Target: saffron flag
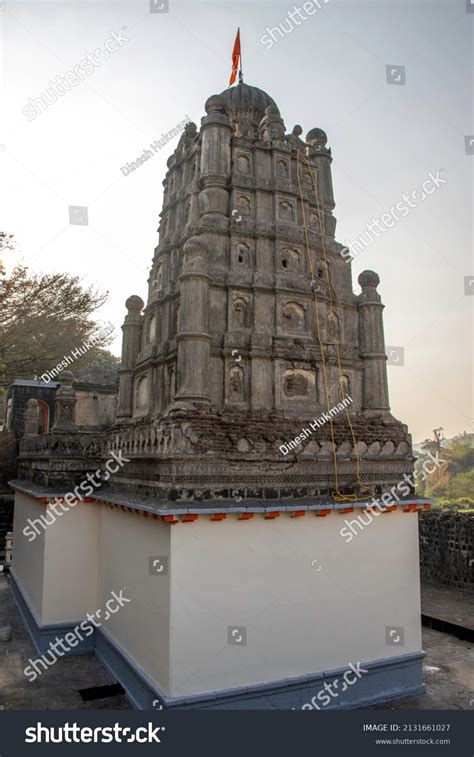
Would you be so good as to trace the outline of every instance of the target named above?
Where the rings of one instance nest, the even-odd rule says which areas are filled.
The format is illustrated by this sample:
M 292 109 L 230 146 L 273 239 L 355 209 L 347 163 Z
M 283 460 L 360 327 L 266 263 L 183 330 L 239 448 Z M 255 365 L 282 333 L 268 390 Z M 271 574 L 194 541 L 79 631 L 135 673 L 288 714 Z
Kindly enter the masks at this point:
M 241 54 L 240 37 L 240 28 L 238 28 L 235 40 L 234 45 L 232 56 L 232 70 L 229 82 L 229 87 L 236 81 L 238 67 Z

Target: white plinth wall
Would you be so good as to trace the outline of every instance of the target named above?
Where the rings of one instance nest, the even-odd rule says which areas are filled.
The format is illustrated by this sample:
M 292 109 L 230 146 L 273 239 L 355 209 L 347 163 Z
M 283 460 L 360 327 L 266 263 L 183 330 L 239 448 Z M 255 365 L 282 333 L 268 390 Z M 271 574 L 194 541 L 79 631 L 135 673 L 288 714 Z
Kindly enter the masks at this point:
M 300 708 L 332 677 L 358 663 L 368 671 L 342 695 L 332 698 L 327 707 L 350 706 L 421 691 L 421 641 L 417 514 L 400 508 L 377 516 L 348 542 L 344 522 L 356 519 L 363 511 L 342 514 L 334 510 L 324 518 L 309 510 L 302 518 L 285 511 L 274 517 L 259 511 L 246 521 L 233 512 L 220 521 L 201 513 L 195 521 L 165 522 L 161 517 L 109 506 L 103 502 L 82 502 L 59 517 L 31 542 L 23 531 L 30 521 L 48 513 L 50 507 L 28 493 L 16 491 L 12 588 L 37 646 L 44 653 L 49 642 L 104 606 L 114 590 L 131 600 L 110 617 L 78 651 L 94 650 L 125 688 L 136 706 L 149 708 L 157 697 L 169 707 Z M 149 558 L 167 558 L 168 565 L 161 573 L 153 572 Z

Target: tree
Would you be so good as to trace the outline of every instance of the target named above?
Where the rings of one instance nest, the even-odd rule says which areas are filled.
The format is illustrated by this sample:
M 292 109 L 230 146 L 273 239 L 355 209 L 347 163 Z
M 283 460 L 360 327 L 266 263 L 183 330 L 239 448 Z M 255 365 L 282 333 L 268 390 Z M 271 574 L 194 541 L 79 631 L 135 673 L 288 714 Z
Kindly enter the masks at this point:
M 446 496 L 451 500 L 456 500 L 463 499 L 474 505 L 474 468 L 472 468 L 465 472 L 459 473 L 451 479 L 446 489 Z
M 423 496 L 435 498 L 445 498 L 451 501 L 464 497 L 470 498 L 474 503 L 474 450 L 468 443 L 458 440 L 441 440 L 440 435 L 436 435 L 436 431 L 443 431 L 438 429 L 434 432 L 435 436 L 434 441 L 430 439 L 425 440 L 421 445 L 421 452 L 416 462 L 416 469 L 420 470 L 429 453 L 433 454 L 438 450 L 439 458 L 444 462 L 438 467 L 424 481 L 420 480 L 417 484 L 417 492 Z M 439 443 L 440 449 L 436 448 Z
M 10 234 L 6 232 L 0 231 L 0 250 L 8 248 L 9 249 L 14 249 L 15 244 L 14 235 Z
M 6 232 L 0 231 L 0 250 L 7 249 L 14 250 L 15 243 L 14 236 Z M 0 362 L 0 396 L 4 394 L 4 390 L 2 386 L 6 371 L 6 365 Z M 4 276 L 5 271 L 1 258 L 0 260 L 0 276 Z M 0 298 L 3 291 L 3 284 L 0 280 Z M 0 299 L 0 304 L 3 301 Z
M 441 427 L 433 430 L 433 439 L 427 438 L 420 444 L 422 451 L 425 455 L 430 451 L 433 455 L 437 452 L 439 453 L 443 447 L 443 443 L 445 442 L 445 438 L 443 437 L 443 433 L 444 429 Z
M 100 384 L 112 384 L 116 382 L 121 360 L 108 350 L 102 349 L 94 351 L 88 363 L 82 371 L 76 377 L 82 381 L 87 381 Z
M 0 274 L 0 388 L 7 386 L 16 378 L 32 379 L 54 369 L 67 355 L 82 348 L 83 344 L 100 331 L 100 325 L 93 319 L 94 312 L 107 300 L 107 294 L 101 293 L 92 287 L 84 288 L 79 277 L 64 273 L 48 274 L 34 274 L 21 265 L 15 267 L 10 275 Z M 111 341 L 111 337 L 104 337 L 69 366 L 74 373 L 80 373 L 100 352 L 100 348 L 105 346 Z

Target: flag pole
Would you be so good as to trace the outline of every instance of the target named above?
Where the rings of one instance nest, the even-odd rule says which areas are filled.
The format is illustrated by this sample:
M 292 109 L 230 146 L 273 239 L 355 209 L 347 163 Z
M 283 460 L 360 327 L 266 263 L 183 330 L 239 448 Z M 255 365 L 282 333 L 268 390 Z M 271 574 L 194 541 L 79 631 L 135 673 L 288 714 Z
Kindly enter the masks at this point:
M 243 81 L 242 62 L 242 55 L 241 50 L 242 46 L 240 43 L 240 59 L 239 78 L 239 84 L 244 82 Z M 240 26 L 239 28 L 239 38 L 240 36 Z M 240 42 L 241 44 L 241 39 Z

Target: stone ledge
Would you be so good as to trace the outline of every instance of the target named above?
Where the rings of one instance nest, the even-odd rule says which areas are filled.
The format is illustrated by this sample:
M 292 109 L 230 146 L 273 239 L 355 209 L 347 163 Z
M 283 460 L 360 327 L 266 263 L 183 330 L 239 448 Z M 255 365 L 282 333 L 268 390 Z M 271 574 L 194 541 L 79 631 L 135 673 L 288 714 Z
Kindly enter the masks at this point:
M 340 503 L 321 498 L 302 497 L 293 499 L 292 501 L 279 499 L 262 501 L 257 499 L 247 499 L 240 501 L 233 499 L 193 501 L 174 501 L 149 497 L 141 497 L 126 494 L 122 495 L 112 492 L 100 491 L 95 495 L 85 497 L 86 501 L 122 506 L 128 509 L 160 516 L 175 516 L 191 514 L 211 515 L 225 513 L 286 513 L 320 511 L 347 511 L 371 507 L 371 500 Z M 43 487 L 27 481 L 14 480 L 9 482 L 12 488 L 44 503 L 55 498 L 63 498 L 69 489 L 54 489 Z M 396 506 L 403 509 L 411 507 L 413 512 L 424 505 L 431 506 L 432 500 L 419 497 L 399 499 Z M 383 507 L 384 511 L 390 512 L 389 508 Z

